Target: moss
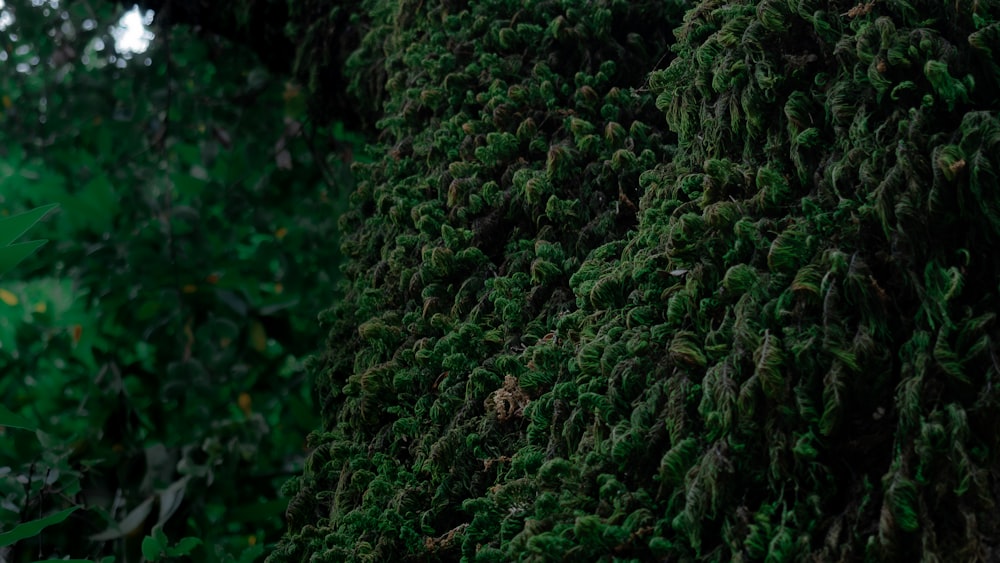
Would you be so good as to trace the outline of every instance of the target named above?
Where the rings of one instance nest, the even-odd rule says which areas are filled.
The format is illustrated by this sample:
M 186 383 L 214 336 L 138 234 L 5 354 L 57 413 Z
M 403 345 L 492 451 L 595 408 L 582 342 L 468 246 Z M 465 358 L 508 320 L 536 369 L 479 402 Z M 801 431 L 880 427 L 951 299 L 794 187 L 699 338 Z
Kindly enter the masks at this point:
M 289 533 L 270 560 L 625 560 L 682 559 L 737 560 L 985 558 L 999 534 L 990 469 L 997 462 L 995 323 L 1000 272 L 989 251 L 1000 235 L 1000 149 L 993 7 L 983 3 L 775 1 L 671 3 L 486 1 L 469 6 L 440 2 L 372 2 L 352 17 L 366 28 L 346 67 L 355 94 L 378 107 L 380 135 L 374 162 L 356 167 L 359 186 L 343 225 L 347 284 L 344 301 L 320 317 L 331 331 L 327 350 L 314 364 L 325 420 L 307 471 L 293 487 Z

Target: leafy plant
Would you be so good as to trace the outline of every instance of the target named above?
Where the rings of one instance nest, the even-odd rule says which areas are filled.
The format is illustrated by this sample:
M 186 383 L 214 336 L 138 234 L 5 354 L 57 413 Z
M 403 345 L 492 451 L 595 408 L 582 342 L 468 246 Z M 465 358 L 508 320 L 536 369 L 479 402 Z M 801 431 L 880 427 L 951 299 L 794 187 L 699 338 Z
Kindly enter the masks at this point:
M 182 26 L 160 31 L 146 53 L 127 53 L 112 47 L 120 9 L 109 3 L 76 2 L 59 6 L 12 0 L 2 6 L 12 43 L 11 62 L 0 67 L 0 90 L 4 96 L 0 137 L 1 205 L 15 215 L 49 202 L 59 202 L 60 220 L 35 227 L 54 243 L 21 263 L 19 279 L 0 284 L 0 427 L 0 516 L 0 529 L 5 531 L 68 507 L 86 505 L 63 521 L 5 548 L 5 560 L 21 563 L 43 556 L 138 561 L 143 557 L 183 558 L 186 551 L 204 561 L 254 561 L 281 532 L 286 501 L 280 494 L 281 485 L 301 468 L 305 453 L 304 436 L 317 425 L 303 361 L 322 341 L 314 314 L 333 298 L 339 263 L 336 223 L 351 184 L 346 153 L 364 154 L 349 131 L 306 123 L 296 85 L 264 69 L 246 49 Z M 44 426 L 36 439 L 8 428 Z
M 45 240 L 30 241 L 14 244 L 15 240 L 19 238 L 50 211 L 56 208 L 57 204 L 50 205 L 38 208 L 6 218 L 0 220 L 0 274 L 7 272 L 17 264 L 37 250 L 48 241 Z
M 11 530 L 7 532 L 0 533 L 0 548 L 11 545 L 18 541 L 36 536 L 42 532 L 46 527 L 63 522 L 71 514 L 79 508 L 73 507 L 48 516 L 20 524 Z

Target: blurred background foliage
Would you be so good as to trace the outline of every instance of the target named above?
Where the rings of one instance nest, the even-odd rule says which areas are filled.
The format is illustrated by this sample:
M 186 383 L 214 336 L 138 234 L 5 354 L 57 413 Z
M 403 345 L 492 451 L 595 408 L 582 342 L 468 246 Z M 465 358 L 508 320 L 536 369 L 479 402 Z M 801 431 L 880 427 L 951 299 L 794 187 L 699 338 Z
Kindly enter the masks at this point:
M 302 363 L 321 341 L 315 313 L 333 302 L 340 261 L 336 223 L 352 185 L 348 163 L 360 154 L 361 140 L 338 126 L 319 128 L 307 123 L 300 87 L 265 70 L 245 49 L 191 27 L 150 28 L 126 43 L 122 8 L 102 1 L 0 0 L 0 217 L 57 202 L 60 208 L 32 230 L 31 238 L 50 238 L 50 243 L 0 280 L 0 405 L 38 432 L 0 426 L 0 561 L 18 562 L 57 557 L 118 561 L 163 560 L 186 555 L 202 561 L 254 561 L 283 530 L 281 485 L 302 468 L 306 433 L 318 426 Z M 56 516 L 66 519 L 29 535 L 25 523 Z M 132 11 L 127 17 L 152 23 L 153 14 Z

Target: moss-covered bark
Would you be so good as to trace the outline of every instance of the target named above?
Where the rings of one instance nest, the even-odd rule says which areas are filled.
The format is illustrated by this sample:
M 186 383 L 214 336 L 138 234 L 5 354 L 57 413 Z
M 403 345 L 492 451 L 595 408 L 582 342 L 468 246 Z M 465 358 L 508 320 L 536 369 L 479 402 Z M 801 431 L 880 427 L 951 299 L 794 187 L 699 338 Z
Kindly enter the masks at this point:
M 353 212 L 343 219 L 348 284 L 345 300 L 320 318 L 330 329 L 329 347 L 314 363 L 325 422 L 303 476 L 290 485 L 289 533 L 270 561 L 597 560 L 989 560 L 997 557 L 997 327 L 999 267 L 991 254 L 1000 233 L 1000 111 L 997 2 L 765 0 L 761 2 L 489 1 L 471 3 L 365 1 L 350 20 L 364 34 L 344 67 L 359 103 L 381 117 L 376 162 L 359 168 Z M 328 66 L 321 2 L 292 2 L 291 32 L 301 38 L 299 70 Z M 313 72 L 315 92 L 323 92 L 323 72 Z

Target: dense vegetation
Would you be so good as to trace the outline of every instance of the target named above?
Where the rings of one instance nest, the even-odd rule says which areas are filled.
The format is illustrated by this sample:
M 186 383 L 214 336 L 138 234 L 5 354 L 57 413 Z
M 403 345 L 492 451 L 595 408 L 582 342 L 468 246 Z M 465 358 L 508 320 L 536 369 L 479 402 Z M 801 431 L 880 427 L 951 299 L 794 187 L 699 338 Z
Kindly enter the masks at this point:
M 62 381 L 56 405 L 33 407 L 40 392 L 26 382 L 5 393 L 21 415 L 71 411 L 108 412 L 103 420 L 133 431 L 126 451 L 140 459 L 163 451 L 185 461 L 174 474 L 127 481 L 130 508 L 188 475 L 198 485 L 164 527 L 171 541 L 202 528 L 207 539 L 232 523 L 204 507 L 229 501 L 246 474 L 232 456 L 222 463 L 233 489 L 189 468 L 205 466 L 214 444 L 246 445 L 244 430 L 260 419 L 245 411 L 238 394 L 247 384 L 269 385 L 274 429 L 291 415 L 279 410 L 280 387 L 293 393 L 309 341 L 260 349 L 259 329 L 270 319 L 260 284 L 282 283 L 282 258 L 244 257 L 255 278 L 240 287 L 245 314 L 212 274 L 242 238 L 211 238 L 226 229 L 252 228 L 275 237 L 285 221 L 318 220 L 312 245 L 299 245 L 288 261 L 309 261 L 299 285 L 303 308 L 331 301 L 334 280 L 318 277 L 341 241 L 324 228 L 339 218 L 345 264 L 341 300 L 319 315 L 328 343 L 310 364 L 322 428 L 312 434 L 302 475 L 289 482 L 286 534 L 269 561 L 768 560 L 996 560 L 999 269 L 990 252 L 1000 235 L 1000 5 L 993 1 L 177 2 L 175 22 L 202 23 L 269 53 L 291 53 L 287 65 L 306 88 L 305 100 L 271 82 L 257 96 L 294 118 L 303 106 L 320 122 L 339 116 L 373 134 L 372 161 L 354 166 L 357 187 L 346 211 L 317 205 L 318 171 L 335 160 L 329 146 L 302 152 L 291 171 L 266 150 L 287 130 L 263 119 L 232 154 L 207 118 L 176 119 L 173 145 L 158 140 L 156 124 L 174 124 L 174 109 L 162 117 L 162 102 L 124 138 L 147 139 L 154 189 L 165 165 L 173 187 L 129 206 L 127 237 L 54 234 L 71 286 L 90 289 L 92 315 L 109 337 L 86 343 L 75 324 L 36 325 L 55 337 L 22 340 L 53 347 L 51 376 Z M 237 337 L 216 332 L 216 318 L 245 339 L 237 364 L 259 368 L 196 387 L 195 357 L 203 368 Z M 62 508 L 48 477 L 26 493 L 11 485 L 13 505 L 33 515 Z M 228 134 L 248 83 L 198 99 Z M 106 252 L 117 261 L 166 270 L 138 281 L 87 268 L 83 257 Z M 84 161 L 36 143 L 32 157 L 77 183 L 69 167 Z M 37 454 L 67 479 L 99 474 L 70 455 Z M 174 431 L 168 415 L 198 408 L 224 420 Z M 180 198 L 240 216 L 164 213 Z M 109 420 L 117 407 L 91 408 L 91 384 L 131 408 Z M 238 48 L 200 72 L 240 74 Z M 274 161 L 253 181 L 222 180 L 228 171 Z M 107 145 L 63 141 L 100 163 Z M 13 450 L 29 483 L 30 435 Z M 167 64 L 158 81 L 204 88 L 205 80 L 180 81 Z M 306 309 L 285 309 L 292 326 L 308 333 Z M 220 155 L 242 154 L 241 166 L 216 167 Z M 140 318 L 142 299 L 168 304 Z M 87 361 L 111 363 L 100 379 Z M 189 273 L 164 286 L 181 263 Z M 198 393 L 189 403 L 168 393 Z
M 1000 236 L 997 3 L 985 2 L 764 0 L 759 2 L 484 1 L 472 4 L 365 1 L 353 20 L 361 39 L 344 66 L 357 99 L 380 101 L 376 160 L 356 169 L 359 184 L 345 222 L 347 298 L 321 318 L 332 331 L 316 375 L 324 422 L 289 510 L 289 533 L 271 561 L 510 560 L 991 560 L 997 540 L 996 324 L 998 267 L 990 250 Z M 324 2 L 294 2 L 309 19 L 289 23 L 303 41 L 296 64 L 323 92 L 322 24 Z
M 0 403 L 0 512 L 0 560 L 18 563 L 59 556 L 125 562 L 187 552 L 196 561 L 255 560 L 281 535 L 287 499 L 279 497 L 280 486 L 303 467 L 305 435 L 318 424 L 302 362 L 321 343 L 315 313 L 333 301 L 340 257 L 336 243 L 336 219 L 352 186 L 345 165 L 351 143 L 305 121 L 302 90 L 263 68 L 249 51 L 188 27 L 154 28 L 157 36 L 144 53 L 117 52 L 114 35 L 122 10 L 108 3 L 7 1 L 0 17 L 0 97 L 0 213 L 10 216 L 33 206 L 58 203 L 60 208 L 32 230 L 28 238 L 48 238 L 51 242 L 0 280 Z M 63 522 L 38 531 L 29 523 L 78 506 Z M 12 414 L 39 434 L 11 426 Z

